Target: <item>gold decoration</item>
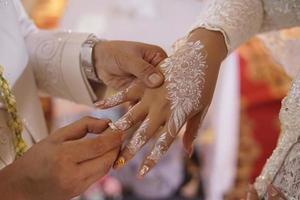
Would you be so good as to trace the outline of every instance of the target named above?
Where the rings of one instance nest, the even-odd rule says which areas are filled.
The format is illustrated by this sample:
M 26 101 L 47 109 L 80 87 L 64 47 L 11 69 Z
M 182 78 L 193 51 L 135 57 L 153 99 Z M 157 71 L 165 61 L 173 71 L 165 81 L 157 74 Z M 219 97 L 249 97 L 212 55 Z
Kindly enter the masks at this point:
M 23 127 L 22 122 L 19 117 L 17 111 L 16 101 L 14 96 L 11 91 L 8 83 L 4 77 L 3 74 L 4 69 L 0 64 L 0 94 L 4 105 L 9 115 L 8 126 L 14 134 L 14 146 L 17 158 L 23 155 L 27 148 L 27 146 L 22 137 L 22 135 Z

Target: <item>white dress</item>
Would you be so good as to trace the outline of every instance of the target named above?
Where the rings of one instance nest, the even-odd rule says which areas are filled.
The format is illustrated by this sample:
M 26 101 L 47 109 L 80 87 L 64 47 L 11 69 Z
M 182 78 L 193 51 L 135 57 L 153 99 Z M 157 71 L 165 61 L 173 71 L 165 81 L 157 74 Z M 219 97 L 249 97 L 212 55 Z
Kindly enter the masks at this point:
M 267 186 L 271 183 L 275 185 L 288 199 L 300 199 L 300 74 L 298 75 L 300 60 L 300 39 L 286 38 L 279 32 L 269 32 L 272 31 L 278 31 L 285 28 L 295 27 L 300 25 L 300 0 L 211 0 L 205 12 L 204 10 L 193 29 L 201 27 L 211 30 L 221 31 L 225 38 L 229 54 L 236 48 L 251 37 L 257 34 L 264 34 L 260 36 L 266 43 L 275 59 L 283 65 L 289 75 L 294 78 L 294 82 L 288 95 L 283 101 L 280 116 L 282 131 L 281 137 L 277 146 L 264 168 L 261 175 L 257 179 L 255 185 L 260 197 L 265 197 Z

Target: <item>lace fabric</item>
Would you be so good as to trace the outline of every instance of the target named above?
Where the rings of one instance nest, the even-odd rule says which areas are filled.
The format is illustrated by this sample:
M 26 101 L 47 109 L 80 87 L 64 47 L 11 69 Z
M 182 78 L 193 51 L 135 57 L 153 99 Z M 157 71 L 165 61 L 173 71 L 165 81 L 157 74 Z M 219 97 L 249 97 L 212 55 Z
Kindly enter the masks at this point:
M 200 27 L 210 30 L 222 32 L 226 41 L 228 52 L 230 53 L 239 46 L 253 36 L 260 33 L 292 27 L 300 25 L 300 1 L 296 0 L 246 0 L 248 1 L 240 0 L 211 0 L 207 8 L 200 16 L 196 23 L 192 28 L 192 30 Z
M 260 197 L 266 196 L 267 186 L 272 183 L 280 190 L 280 191 L 284 193 L 287 199 L 299 199 L 300 191 L 299 176 L 300 178 L 300 143 L 299 145 L 300 132 L 300 73 L 294 81 L 290 91 L 287 97 L 283 100 L 282 107 L 280 113 L 280 117 L 282 132 L 277 146 L 272 155 L 268 160 L 261 174 L 257 179 L 255 185 Z
M 273 185 L 279 189 L 285 196 L 289 197 L 290 200 L 296 200 L 300 199 L 300 136 L 297 143 L 292 146 L 283 164 L 273 182 Z
M 212 0 L 207 8 L 202 14 L 192 30 L 199 28 L 223 32 L 229 54 L 248 39 L 256 34 L 271 31 L 277 31 L 284 28 L 296 27 L 300 25 L 300 0 L 233 0 Z M 288 96 L 283 100 L 280 118 L 282 125 L 282 134 L 277 147 L 263 169 L 262 174 L 257 179 L 255 185 L 261 198 L 265 196 L 267 187 L 270 183 L 274 183 L 286 195 L 287 199 L 299 199 L 300 190 L 299 183 L 300 170 L 299 169 L 300 158 L 299 153 L 300 146 L 297 142 L 300 135 L 300 74 L 295 80 Z M 298 56 L 299 51 L 290 44 L 296 45 L 293 41 L 285 41 L 277 35 L 273 35 L 273 37 L 267 38 L 267 47 L 274 51 L 273 56 L 280 62 L 285 65 L 290 65 L 293 59 L 294 62 L 289 70 L 290 74 L 295 75 L 299 67 L 295 60 Z M 293 48 L 296 53 L 291 53 Z
M 272 32 L 265 34 L 260 35 L 259 38 L 263 41 L 269 52 L 277 63 L 279 63 L 290 77 L 294 77 L 298 74 L 300 66 L 300 57 L 298 56 L 300 51 L 300 38 L 298 37 L 292 37 L 294 36 L 289 37 L 287 31 L 282 31 L 278 32 Z M 296 34 L 300 36 L 300 29 L 297 28 L 297 30 L 295 29 Z

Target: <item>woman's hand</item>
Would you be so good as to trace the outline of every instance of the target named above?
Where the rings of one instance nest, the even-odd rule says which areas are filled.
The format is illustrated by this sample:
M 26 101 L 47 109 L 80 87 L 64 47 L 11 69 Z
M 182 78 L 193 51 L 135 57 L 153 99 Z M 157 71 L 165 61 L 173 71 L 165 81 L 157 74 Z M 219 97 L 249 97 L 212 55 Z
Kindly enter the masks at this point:
M 267 200 L 285 200 L 287 199 L 284 194 L 280 192 L 277 188 L 272 185 L 269 185 L 267 191 Z M 253 186 L 250 186 L 247 193 L 246 198 L 246 200 L 259 200 L 259 196 L 258 196 L 257 192 Z
M 135 83 L 125 90 L 110 98 L 95 104 L 101 108 L 107 108 L 129 101 L 138 103 L 132 108 L 119 120 L 111 126 L 117 130 L 127 130 L 135 124 L 141 122 L 142 124 L 129 141 L 120 154 L 118 159 L 115 164 L 116 168 L 121 167 L 135 155 L 151 138 L 155 138 L 156 142 L 148 156 L 144 160 L 141 168 L 139 174 L 142 177 L 149 172 L 167 151 L 175 139 L 180 130 L 186 122 L 188 127 L 183 139 L 185 148 L 190 154 L 192 150 L 191 147 L 201 121 L 205 115 L 211 100 L 221 60 L 222 59 L 217 57 L 218 53 L 213 54 L 209 54 L 214 43 L 210 42 L 211 37 L 216 38 L 220 37 L 219 33 L 213 32 L 209 32 L 199 33 L 195 32 L 185 41 L 179 46 L 173 55 L 166 59 L 160 64 L 160 68 L 165 77 L 165 82 L 160 88 L 152 89 L 146 89 L 142 83 Z M 214 37 L 208 34 L 216 35 Z

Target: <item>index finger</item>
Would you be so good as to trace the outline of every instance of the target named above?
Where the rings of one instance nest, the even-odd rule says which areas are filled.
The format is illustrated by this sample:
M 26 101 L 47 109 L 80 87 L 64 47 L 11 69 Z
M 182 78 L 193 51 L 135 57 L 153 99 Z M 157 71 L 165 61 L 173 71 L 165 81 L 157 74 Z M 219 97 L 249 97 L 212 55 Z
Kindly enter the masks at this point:
M 89 133 L 100 133 L 106 129 L 110 120 L 106 119 L 99 119 L 91 117 L 83 117 L 83 118 L 73 123 L 58 130 L 50 136 L 53 139 L 62 142 L 70 140 L 76 140 L 81 138 L 85 136 Z

